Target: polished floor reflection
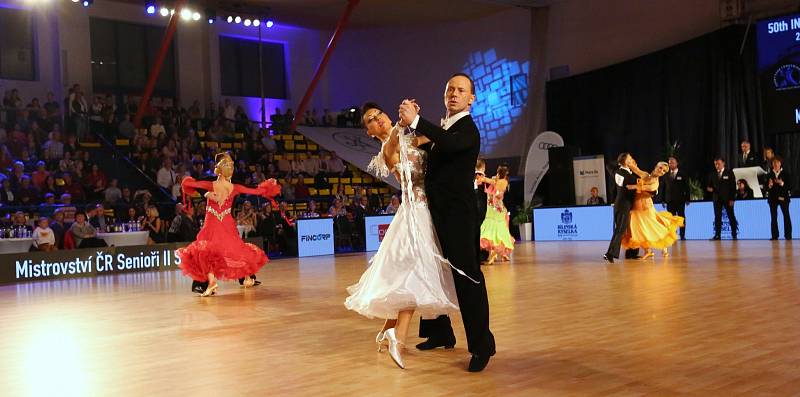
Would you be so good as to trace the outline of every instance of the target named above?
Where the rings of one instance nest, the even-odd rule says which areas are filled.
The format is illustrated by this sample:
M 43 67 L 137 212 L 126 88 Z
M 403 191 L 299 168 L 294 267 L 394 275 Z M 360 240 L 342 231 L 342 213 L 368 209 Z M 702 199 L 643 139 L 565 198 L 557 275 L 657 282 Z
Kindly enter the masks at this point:
M 373 340 L 381 321 L 365 319 L 344 309 L 345 288 L 357 280 L 367 263 L 363 254 L 273 261 L 259 275 L 264 285 L 243 291 L 235 283 L 223 283 L 218 297 L 202 299 L 189 292 L 190 282 L 177 272 L 135 274 L 0 286 L 0 391 L 9 396 L 273 395 L 278 396 L 375 396 L 379 395 L 450 396 L 703 395 L 800 395 L 800 275 L 792 241 L 680 242 L 669 258 L 606 265 L 599 259 L 606 243 L 530 243 L 518 245 L 512 262 L 484 268 L 490 293 L 492 324 L 499 351 L 485 372 L 476 375 L 464 372 L 468 359 L 460 319 L 455 319 L 459 342 L 455 350 L 429 352 L 407 351 L 405 371 L 398 369 L 385 354 L 375 353 Z

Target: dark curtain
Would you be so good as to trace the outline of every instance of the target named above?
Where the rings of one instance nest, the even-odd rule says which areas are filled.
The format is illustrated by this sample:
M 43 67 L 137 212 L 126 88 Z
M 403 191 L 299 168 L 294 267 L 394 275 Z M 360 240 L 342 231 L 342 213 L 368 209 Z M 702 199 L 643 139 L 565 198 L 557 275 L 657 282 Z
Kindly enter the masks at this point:
M 757 153 L 764 144 L 774 146 L 777 152 L 786 158 L 788 169 L 799 171 L 796 156 L 787 156 L 800 150 L 800 134 L 778 135 L 765 134 L 761 117 L 761 105 L 756 67 L 754 28 L 745 36 L 746 26 L 731 26 L 678 45 L 622 63 L 583 74 L 548 82 L 546 86 L 548 129 L 563 135 L 566 144 L 580 147 L 584 155 L 604 154 L 608 163 L 614 163 L 618 154 L 627 150 L 633 154 L 642 169 L 651 170 L 657 161 L 666 160 L 667 146 L 677 142 L 680 146 L 677 152 L 681 169 L 705 184 L 706 175 L 713 170 L 713 157 L 722 155 L 731 167 L 735 166 L 740 140 L 748 138 Z M 740 55 L 743 38 L 744 46 Z

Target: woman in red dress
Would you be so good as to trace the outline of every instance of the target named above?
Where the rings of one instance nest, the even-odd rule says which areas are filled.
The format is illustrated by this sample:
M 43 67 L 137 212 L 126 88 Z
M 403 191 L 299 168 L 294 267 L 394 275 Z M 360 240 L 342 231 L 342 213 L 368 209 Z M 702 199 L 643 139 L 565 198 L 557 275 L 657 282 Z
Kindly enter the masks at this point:
M 195 241 L 188 246 L 177 250 L 177 254 L 181 261 L 180 266 L 184 273 L 196 281 L 209 282 L 209 286 L 201 296 L 213 295 L 218 287 L 217 279 L 236 280 L 244 277 L 244 287 L 252 286 L 255 281 L 248 276 L 255 273 L 269 261 L 264 251 L 252 244 L 244 242 L 238 234 L 235 221 L 231 214 L 231 209 L 235 196 L 239 194 L 251 194 L 271 198 L 280 193 L 280 187 L 273 178 L 259 184 L 257 188 L 250 188 L 231 183 L 234 166 L 232 158 L 226 152 L 216 155 L 217 164 L 214 171 L 217 176 L 215 181 L 197 181 L 190 177 L 184 178 L 181 184 L 184 197 L 194 194 L 195 189 L 206 190 L 205 196 L 207 200 L 205 222 Z

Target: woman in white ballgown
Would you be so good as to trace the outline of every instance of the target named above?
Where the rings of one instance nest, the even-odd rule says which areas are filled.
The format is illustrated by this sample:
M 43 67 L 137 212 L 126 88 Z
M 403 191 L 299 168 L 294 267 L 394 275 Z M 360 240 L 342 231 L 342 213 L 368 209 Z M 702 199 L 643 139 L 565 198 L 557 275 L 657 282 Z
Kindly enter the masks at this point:
M 363 120 L 369 136 L 379 139 L 383 142 L 381 151 L 370 163 L 369 169 L 384 178 L 392 172 L 400 182 L 402 190 L 402 201 L 377 252 L 357 284 L 348 287 L 349 296 L 344 303 L 346 307 L 369 318 L 381 318 L 387 320 L 375 339 L 380 353 L 385 342 L 388 343 L 390 358 L 403 369 L 402 351 L 411 319 L 415 311 L 424 318 L 435 318 L 440 315 L 458 311 L 458 303 L 449 261 L 443 258 L 427 204 L 424 182 L 426 154 L 414 146 L 414 141 L 420 139 L 404 133 L 404 128 L 397 125 L 393 127 L 390 118 L 376 105 L 368 102 L 363 109 Z

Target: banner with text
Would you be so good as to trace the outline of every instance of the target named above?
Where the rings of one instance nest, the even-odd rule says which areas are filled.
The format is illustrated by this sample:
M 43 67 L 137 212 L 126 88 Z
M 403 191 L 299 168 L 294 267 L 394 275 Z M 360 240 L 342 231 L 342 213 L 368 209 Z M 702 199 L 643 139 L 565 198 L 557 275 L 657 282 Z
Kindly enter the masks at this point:
M 601 197 L 607 202 L 606 191 L 605 164 L 603 155 L 597 155 L 595 156 L 589 156 L 575 157 L 573 161 L 574 185 L 575 189 L 576 205 L 585 205 L 591 195 L 590 192 L 593 187 L 597 188 Z
M 542 179 L 549 168 L 549 154 L 548 149 L 554 147 L 563 147 L 564 143 L 563 138 L 558 134 L 552 131 L 546 131 L 537 135 L 529 150 L 525 164 L 524 185 L 524 199 L 529 202 L 534 195 Z
M 377 251 L 395 215 L 382 215 L 380 216 L 371 216 L 365 217 L 366 252 Z
M 327 255 L 334 255 L 334 239 L 333 218 L 318 218 L 316 219 L 301 219 L 297 221 L 297 232 L 298 256 L 303 257 Z

